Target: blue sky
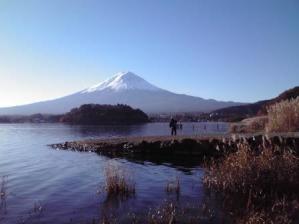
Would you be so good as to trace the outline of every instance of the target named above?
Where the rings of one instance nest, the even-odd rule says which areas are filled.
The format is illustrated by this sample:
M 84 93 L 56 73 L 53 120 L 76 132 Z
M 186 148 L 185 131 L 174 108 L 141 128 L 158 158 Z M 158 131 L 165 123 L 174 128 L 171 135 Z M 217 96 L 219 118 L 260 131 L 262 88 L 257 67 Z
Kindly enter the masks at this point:
M 78 91 L 102 81 L 117 72 L 130 70 L 156 85 L 175 92 L 220 100 L 228 100 L 250 102 L 273 97 L 286 89 L 299 85 L 299 0 L 293 0 L 181 0 L 33 0 L 0 0 L 0 106 L 14 105 L 54 98 Z

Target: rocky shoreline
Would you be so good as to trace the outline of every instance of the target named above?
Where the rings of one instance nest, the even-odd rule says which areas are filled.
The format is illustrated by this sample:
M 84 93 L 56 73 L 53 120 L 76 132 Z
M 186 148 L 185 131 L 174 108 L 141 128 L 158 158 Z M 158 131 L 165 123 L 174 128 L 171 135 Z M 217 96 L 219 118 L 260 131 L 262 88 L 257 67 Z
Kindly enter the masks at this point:
M 100 154 L 109 156 L 122 157 L 135 155 L 150 156 L 173 156 L 177 157 L 182 156 L 187 156 L 205 158 L 211 157 L 216 158 L 220 157 L 228 153 L 236 151 L 238 143 L 247 143 L 255 150 L 260 150 L 263 146 L 268 145 L 273 148 L 277 147 L 282 148 L 294 148 L 297 154 L 299 151 L 299 133 L 283 133 L 281 134 L 275 134 L 265 135 L 261 134 L 249 135 L 231 135 L 209 136 L 178 136 L 174 137 L 170 136 L 140 137 L 113 138 L 105 139 L 99 139 L 76 141 L 53 144 L 49 145 L 51 147 L 55 149 L 68 150 L 84 152 L 95 152 Z

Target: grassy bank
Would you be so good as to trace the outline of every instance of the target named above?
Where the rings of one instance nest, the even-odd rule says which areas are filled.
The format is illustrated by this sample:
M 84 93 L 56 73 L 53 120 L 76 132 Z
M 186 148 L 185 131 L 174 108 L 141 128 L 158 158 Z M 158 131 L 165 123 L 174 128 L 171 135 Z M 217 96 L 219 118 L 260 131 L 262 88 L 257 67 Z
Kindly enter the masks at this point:
M 267 113 L 268 111 L 268 121 L 266 125 L 266 130 L 269 132 L 291 132 L 298 131 L 299 129 L 299 97 L 296 98 L 288 101 L 284 101 L 276 104 L 268 108 Z
M 277 132 L 275 133 L 288 132 L 294 132 L 299 131 L 299 96 L 297 98 L 279 102 L 274 104 L 267 107 L 267 114 L 264 116 L 260 116 L 248 118 L 240 122 L 236 123 L 232 123 L 230 127 L 230 132 L 235 133 L 248 133 L 265 132 L 270 133 Z

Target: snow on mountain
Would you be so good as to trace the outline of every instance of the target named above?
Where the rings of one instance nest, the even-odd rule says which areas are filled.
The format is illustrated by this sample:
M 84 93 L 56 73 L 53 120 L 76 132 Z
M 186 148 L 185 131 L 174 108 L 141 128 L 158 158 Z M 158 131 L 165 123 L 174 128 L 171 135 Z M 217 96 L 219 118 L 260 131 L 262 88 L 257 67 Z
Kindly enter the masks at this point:
M 106 80 L 105 81 L 86 89 L 81 92 L 84 93 L 88 93 L 97 91 L 108 90 L 108 89 L 113 91 L 134 90 L 140 90 L 157 91 L 161 89 L 149 83 L 142 78 L 138 76 L 131 72 L 120 72 L 113 76 L 113 77 Z
M 105 81 L 73 94 L 56 99 L 26 105 L 4 108 L 0 108 L 0 115 L 26 115 L 38 113 L 49 114 L 61 114 L 70 111 L 73 107 L 78 107 L 83 104 L 87 104 L 91 103 L 98 104 L 127 104 L 134 108 L 138 108 L 147 113 L 192 112 L 206 112 L 226 107 L 240 105 L 240 103 L 216 101 L 217 100 L 209 100 L 198 97 L 190 96 L 183 94 L 177 94 L 157 87 L 151 84 L 142 78 L 131 72 L 122 72 Z

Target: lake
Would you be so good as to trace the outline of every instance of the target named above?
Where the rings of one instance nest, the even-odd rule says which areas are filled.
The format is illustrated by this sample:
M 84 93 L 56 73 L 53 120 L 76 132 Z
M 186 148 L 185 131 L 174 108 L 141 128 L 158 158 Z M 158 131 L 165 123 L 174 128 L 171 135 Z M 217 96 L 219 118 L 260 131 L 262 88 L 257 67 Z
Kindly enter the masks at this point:
M 0 124 L 0 177 L 5 178 L 0 188 L 6 192 L 6 196 L 1 198 L 0 223 L 76 223 L 88 221 L 101 217 L 103 213 L 115 213 L 124 223 L 129 212 L 143 213 L 151 208 L 155 208 L 166 200 L 174 200 L 180 203 L 197 203 L 204 200 L 205 194 L 201 181 L 204 171 L 199 165 L 182 164 L 178 165 L 160 162 L 156 163 L 148 161 L 135 161 L 117 158 L 113 159 L 93 153 L 85 153 L 53 150 L 48 144 L 81 139 L 100 138 L 128 136 L 169 135 L 170 130 L 167 123 L 151 123 L 142 125 L 122 126 L 72 126 L 60 124 Z M 136 184 L 136 194 L 132 197 L 125 200 L 109 199 L 101 189 L 105 182 L 104 170 L 110 160 L 129 171 Z M 183 129 L 178 131 L 178 134 L 191 135 L 210 135 L 228 132 L 228 123 L 183 123 Z M 181 188 L 180 194 L 168 193 L 164 190 L 168 182 L 176 179 L 180 178 Z

